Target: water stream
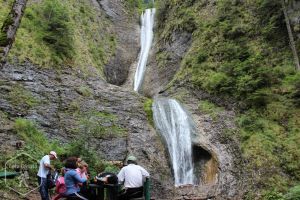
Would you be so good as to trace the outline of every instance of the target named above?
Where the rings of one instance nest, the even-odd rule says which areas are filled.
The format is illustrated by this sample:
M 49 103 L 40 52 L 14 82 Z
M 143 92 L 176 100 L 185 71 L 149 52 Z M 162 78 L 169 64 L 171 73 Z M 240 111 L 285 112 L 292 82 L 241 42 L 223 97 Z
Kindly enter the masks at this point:
M 171 159 L 175 180 L 175 186 L 185 185 L 190 184 L 194 184 L 194 179 L 192 153 L 191 134 L 194 129 L 193 121 L 188 115 L 181 105 L 174 99 L 170 99 L 160 98 L 161 99 L 156 99 L 153 105 L 153 114 L 155 125 L 158 130 L 163 137 L 168 148 L 169 154 Z
M 138 62 L 135 75 L 134 82 L 134 90 L 138 92 L 139 91 L 141 87 L 143 82 L 146 69 L 146 66 L 148 58 L 149 52 L 151 48 L 153 37 L 153 29 L 155 12 L 155 8 L 150 8 L 152 9 L 146 9 L 144 13 L 141 16 L 141 36 L 140 40 L 141 44 L 141 48 Z
M 155 125 L 159 132 L 162 136 L 168 149 L 173 169 L 175 180 L 175 186 L 194 184 L 194 173 L 191 138 L 191 134 L 194 127 L 191 119 L 180 104 L 175 99 L 159 98 L 154 101 L 153 106 L 153 114 Z M 145 74 L 147 61 L 151 47 L 153 38 L 153 31 L 155 8 L 147 9 L 141 16 L 141 49 L 138 62 L 134 79 L 134 91 L 139 92 L 143 83 Z

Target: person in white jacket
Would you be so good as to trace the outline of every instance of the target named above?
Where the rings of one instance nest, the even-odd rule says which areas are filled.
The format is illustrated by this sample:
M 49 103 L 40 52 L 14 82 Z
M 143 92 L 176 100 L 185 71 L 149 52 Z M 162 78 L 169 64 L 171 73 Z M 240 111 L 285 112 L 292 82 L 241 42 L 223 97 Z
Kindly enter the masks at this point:
M 118 179 L 119 183 L 123 183 L 125 188 L 121 193 L 119 196 L 119 200 L 129 200 L 132 198 L 138 198 L 143 196 L 143 186 L 145 179 L 145 178 L 150 176 L 148 172 L 142 167 L 138 165 L 137 166 L 137 161 L 136 157 L 130 155 L 127 159 L 127 163 L 128 165 L 122 168 L 120 172 L 118 174 Z

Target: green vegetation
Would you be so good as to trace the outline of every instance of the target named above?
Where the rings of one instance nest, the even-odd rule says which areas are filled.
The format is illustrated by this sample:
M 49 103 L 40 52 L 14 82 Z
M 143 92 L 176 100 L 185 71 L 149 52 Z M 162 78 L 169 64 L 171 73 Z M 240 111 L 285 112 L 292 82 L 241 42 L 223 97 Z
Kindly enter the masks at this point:
M 18 108 L 23 110 L 25 109 L 27 110 L 39 104 L 41 102 L 35 97 L 34 97 L 32 93 L 20 85 L 15 85 L 11 88 L 13 89 L 8 93 L 7 97 L 9 101 L 14 106 Z
M 73 1 L 46 0 L 38 2 L 29 3 L 27 7 L 20 27 L 17 34 L 16 40 L 10 54 L 10 58 L 16 57 L 21 61 L 28 59 L 32 62 L 43 67 L 53 67 L 68 66 L 77 67 L 87 73 L 90 66 L 95 67 L 101 76 L 103 74 L 102 69 L 104 65 L 114 53 L 116 45 L 116 40 L 113 34 L 109 32 L 109 22 L 102 13 L 96 10 L 92 3 L 83 0 Z
M 295 71 L 280 1 L 267 0 L 245 1 L 220 0 L 215 2 L 190 0 L 186 1 L 173 0 L 157 1 L 158 11 L 158 40 L 168 42 L 172 33 L 176 31 L 183 32 L 188 32 L 192 34 L 192 44 L 181 64 L 181 69 L 176 75 L 173 81 L 185 81 L 195 89 L 205 90 L 209 94 L 222 96 L 225 100 L 232 97 L 239 103 L 240 112 L 237 122 L 240 132 L 239 136 L 242 144 L 242 148 L 245 158 L 248 162 L 248 169 L 253 175 L 252 180 L 253 186 L 247 197 L 251 199 L 278 199 L 285 198 L 283 194 L 287 193 L 289 188 L 300 183 L 299 152 L 300 140 L 299 132 L 300 122 L 299 108 L 300 80 L 300 73 Z M 201 110 L 210 114 L 216 111 L 210 102 L 200 102 L 199 106 Z M 164 63 L 168 59 L 166 55 L 159 53 L 160 63 Z
M 288 192 L 285 196 L 286 199 L 289 200 L 293 200 L 300 199 L 300 185 L 298 185 L 294 187 L 289 190 Z
M 76 124 L 78 128 L 74 129 L 74 133 L 78 134 L 78 133 L 82 134 L 86 137 L 106 138 L 123 137 L 127 135 L 127 130 L 118 124 L 118 116 L 104 111 L 98 111 L 93 109 L 85 110 L 83 109 L 79 99 L 74 99 L 69 105 L 66 111 L 66 115 L 72 115 L 75 120 Z
M 157 64 L 160 69 L 164 68 L 167 64 L 167 61 L 170 60 L 171 60 L 170 57 L 169 53 L 164 51 L 159 51 L 156 55 Z
M 6 124 L 8 119 L 7 118 L 7 114 L 3 112 L 0 110 L 0 126 L 4 126 L 4 124 Z
M 154 127 L 153 114 L 152 108 L 153 100 L 154 99 L 149 99 L 151 98 L 147 99 L 144 103 L 144 111 L 146 112 L 147 118 L 149 123 Z
M 26 144 L 20 149 L 14 152 L 11 152 L 10 155 L 6 154 L 0 158 L 0 171 L 4 171 L 5 164 L 8 160 L 16 156 L 21 155 L 26 155 L 22 157 L 18 157 L 18 163 L 16 164 L 24 163 L 24 166 L 28 166 L 30 163 L 36 166 L 36 162 L 28 160 L 29 156 L 30 157 L 36 160 L 41 159 L 44 155 L 48 154 L 51 150 L 55 150 L 58 154 L 60 160 L 51 161 L 56 169 L 60 169 L 64 164 L 63 162 L 65 158 L 72 156 L 79 157 L 86 161 L 89 165 L 89 169 L 92 177 L 105 170 L 118 170 L 114 166 L 107 162 L 93 149 L 87 144 L 87 140 L 83 138 L 80 140 L 74 140 L 67 144 L 63 144 L 55 140 L 49 140 L 42 131 L 38 129 L 37 125 L 33 122 L 26 119 L 20 118 L 15 121 L 14 129 L 17 134 Z M 4 179 L 0 179 L 0 184 L 1 188 L 0 191 L 10 194 L 10 192 L 5 186 L 10 185 L 14 187 L 20 183 L 18 178 L 13 179 L 9 179 L 5 184 Z M 34 179 L 28 179 L 30 187 L 37 187 L 37 183 L 35 178 Z M 29 168 L 29 174 L 34 177 L 36 176 L 37 168 Z
M 26 144 L 24 148 L 25 151 L 34 157 L 39 158 L 44 155 L 48 153 L 55 148 L 55 152 L 56 150 L 58 154 L 63 154 L 64 150 L 57 141 L 50 141 L 50 143 L 44 134 L 44 133 L 37 128 L 36 124 L 29 120 L 21 118 L 17 119 L 16 119 L 15 123 L 14 128 L 18 136 L 19 136 L 24 140 Z
M 203 113 L 208 114 L 212 117 L 215 121 L 218 116 L 220 112 L 224 111 L 224 108 L 216 106 L 216 105 L 206 100 L 202 101 L 200 101 L 199 106 L 198 105 L 200 111 L 205 112 Z
M 118 125 L 117 124 L 117 117 L 114 115 L 109 113 L 96 111 L 92 110 L 87 112 L 79 114 L 79 131 L 89 136 L 90 137 L 105 138 L 116 137 L 121 137 L 126 135 L 126 130 Z
M 11 7 L 13 4 L 14 0 L 0 0 L 0 26 L 1 28 L 8 15 L 10 11 Z
M 4 167 L 4 161 L 17 155 L 21 153 L 25 153 L 38 160 L 43 156 L 48 153 L 52 150 L 55 150 L 59 156 L 59 160 L 53 162 L 56 169 L 60 169 L 63 165 L 62 161 L 66 158 L 70 156 L 74 156 L 79 157 L 86 161 L 89 165 L 89 169 L 90 169 L 93 176 L 100 172 L 105 170 L 106 167 L 113 169 L 114 167 L 110 164 L 105 161 L 89 146 L 84 138 L 80 140 L 75 140 L 67 144 L 62 145 L 62 144 L 55 140 L 49 140 L 42 131 L 38 129 L 37 125 L 32 121 L 23 118 L 19 118 L 15 120 L 14 129 L 17 134 L 25 143 L 24 147 L 8 157 L 2 157 L 6 159 L 4 160 L 1 159 L 0 166 L 0 170 L 2 171 Z M 0 186 L 2 183 L 0 180 Z
M 93 92 L 92 93 L 92 89 L 87 86 L 80 86 L 76 91 L 80 94 L 86 97 L 87 97 L 91 96 Z
M 11 17 L 9 15 L 10 10 L 14 0 L 6 1 L 1 0 L 0 3 L 0 46 L 6 46 L 8 43 L 8 41 L 6 33 L 7 26 L 11 24 L 13 22 Z M 3 28 L 4 32 L 2 30 Z M 1 52 L 1 48 L 0 50 Z
M 154 7 L 153 2 L 152 0 L 147 0 L 150 2 L 148 3 L 144 0 L 128 0 L 124 3 L 126 3 L 126 7 L 129 11 L 130 13 L 134 14 L 136 11 L 137 8 L 139 14 L 141 14 L 144 10 L 148 8 L 152 8 Z
M 0 46 L 6 46 L 8 43 L 7 37 L 5 33 L 1 32 L 0 33 Z

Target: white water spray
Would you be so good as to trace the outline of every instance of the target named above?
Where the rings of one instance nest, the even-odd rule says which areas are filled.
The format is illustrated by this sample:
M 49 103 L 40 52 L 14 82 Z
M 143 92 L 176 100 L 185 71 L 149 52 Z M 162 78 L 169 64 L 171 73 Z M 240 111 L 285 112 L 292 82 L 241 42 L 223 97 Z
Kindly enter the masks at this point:
M 153 36 L 153 29 L 155 12 L 155 8 L 151 8 L 153 9 L 146 9 L 144 13 L 141 16 L 141 39 L 140 37 L 141 45 L 141 49 L 135 75 L 134 84 L 134 90 L 138 92 L 143 82 L 146 69 L 146 66 L 150 49 L 152 44 Z
M 173 99 L 166 99 L 162 98 L 154 101 L 153 107 L 153 114 L 154 120 L 156 127 L 160 133 L 163 137 L 167 145 L 171 160 L 173 168 L 175 180 L 175 186 L 185 185 L 190 184 L 194 184 L 194 176 L 193 169 L 192 152 L 191 135 L 193 131 L 194 127 L 192 119 L 188 115 L 181 105 L 177 101 Z

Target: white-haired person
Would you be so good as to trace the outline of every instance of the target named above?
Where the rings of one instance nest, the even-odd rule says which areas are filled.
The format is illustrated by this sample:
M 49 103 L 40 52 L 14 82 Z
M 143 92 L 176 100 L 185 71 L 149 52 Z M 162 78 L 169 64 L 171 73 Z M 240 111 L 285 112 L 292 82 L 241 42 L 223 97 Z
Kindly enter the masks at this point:
M 54 167 L 50 164 L 51 160 L 53 160 L 57 159 L 57 155 L 55 151 L 50 151 L 50 153 L 49 154 L 44 156 L 40 161 L 39 168 L 39 170 L 37 174 L 38 178 L 39 190 L 41 197 L 42 200 L 49 200 L 48 188 L 47 175 L 49 174 L 50 170 L 54 170 Z
M 137 158 L 133 156 L 129 156 L 127 159 L 127 166 L 123 167 L 119 173 L 118 172 L 118 177 L 119 183 L 123 183 L 125 188 L 120 194 L 118 199 L 121 200 L 129 200 L 133 198 L 138 198 L 143 196 L 143 187 L 145 179 L 150 176 L 148 172 L 142 167 L 137 164 Z

